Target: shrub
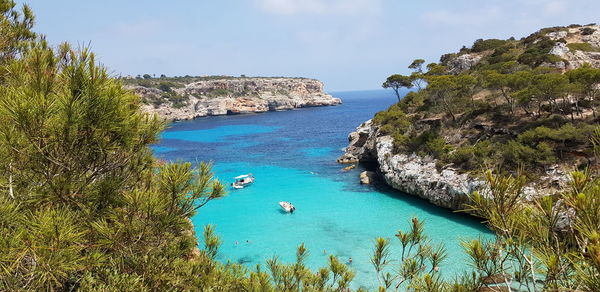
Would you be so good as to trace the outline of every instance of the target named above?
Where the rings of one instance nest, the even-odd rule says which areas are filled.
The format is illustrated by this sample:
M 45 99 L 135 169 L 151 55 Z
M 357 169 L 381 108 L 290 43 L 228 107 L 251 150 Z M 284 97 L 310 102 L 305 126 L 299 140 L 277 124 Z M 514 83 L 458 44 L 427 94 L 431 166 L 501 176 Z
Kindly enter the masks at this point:
M 511 61 L 515 61 L 519 58 L 518 57 L 521 52 L 520 50 L 515 48 L 514 48 L 513 44 L 507 45 L 497 48 L 487 59 L 487 60 L 490 64 L 510 62 Z
M 445 54 L 440 57 L 440 63 L 443 65 L 447 65 L 449 61 L 457 57 L 459 55 L 455 53 L 447 53 L 449 54 Z
M 569 123 L 557 129 L 553 129 L 542 126 L 522 133 L 518 136 L 518 140 L 523 143 L 530 145 L 543 141 L 550 141 L 563 143 L 580 144 L 585 144 L 589 142 L 593 134 L 596 127 L 591 125 L 578 125 L 576 128 L 573 124 Z
M 228 96 L 231 92 L 229 90 L 220 88 L 214 90 L 209 93 L 209 96 L 213 97 Z
M 554 55 L 549 54 L 550 50 L 555 46 L 555 42 L 546 37 L 542 37 L 539 41 L 526 50 L 520 57 L 519 55 L 518 61 L 524 64 L 530 65 L 532 67 L 536 67 L 545 62 L 552 62 L 557 60 L 553 57 Z
M 556 156 L 551 146 L 544 142 L 540 142 L 534 147 L 527 146 L 515 140 L 511 140 L 504 147 L 504 151 L 501 153 L 505 164 L 514 167 L 524 166 L 530 168 L 534 168 L 547 165 L 556 162 Z
M 567 44 L 567 46 L 570 50 L 572 52 L 576 51 L 593 52 L 600 52 L 600 48 L 595 47 L 593 46 L 589 43 L 569 43 L 571 44 Z
M 402 134 L 407 131 L 411 123 L 406 114 L 400 108 L 397 104 L 393 104 L 388 110 L 379 112 L 374 116 L 373 123 L 381 125 L 380 131 L 384 134 L 389 134 L 400 133 Z
M 472 52 L 481 52 L 498 48 L 510 42 L 506 40 L 492 39 L 485 40 L 481 39 L 477 39 L 474 43 L 471 49 Z
M 181 108 L 187 105 L 188 99 L 187 97 L 178 94 L 174 91 L 167 91 L 169 92 L 165 92 L 162 96 L 163 99 L 166 99 L 170 101 L 175 108 Z
M 408 93 L 407 93 L 397 105 L 402 111 L 406 111 L 411 109 L 415 109 L 424 105 L 424 101 L 427 96 L 426 95 L 424 91 L 416 92 L 412 91 Z
M 153 87 L 153 83 L 151 81 L 147 80 L 145 80 L 141 79 L 137 81 L 137 85 L 148 88 Z
M 398 148 L 407 150 L 411 152 L 416 152 L 420 154 L 427 155 L 431 155 L 436 158 L 442 158 L 448 153 L 452 150 L 452 146 L 445 141 L 439 134 L 436 130 L 430 130 L 422 133 L 416 136 L 411 138 L 407 138 L 400 142 L 404 142 L 395 146 Z
M 487 159 L 493 159 L 493 155 L 495 150 L 490 141 L 486 140 L 475 144 L 476 145 L 471 145 L 460 147 L 455 150 L 449 154 L 446 161 L 452 163 L 466 170 L 475 170 L 480 169 L 485 166 Z
M 435 157 L 436 158 L 441 158 L 452 150 L 453 147 L 449 144 L 443 138 L 439 137 L 434 137 L 436 138 L 430 138 L 425 144 L 424 150 L 429 154 Z
M 171 92 L 172 90 L 169 84 L 165 82 L 161 82 L 158 87 L 158 89 L 159 89 L 165 92 Z
M 585 27 L 580 30 L 582 35 L 589 35 L 593 34 L 596 30 L 590 27 Z

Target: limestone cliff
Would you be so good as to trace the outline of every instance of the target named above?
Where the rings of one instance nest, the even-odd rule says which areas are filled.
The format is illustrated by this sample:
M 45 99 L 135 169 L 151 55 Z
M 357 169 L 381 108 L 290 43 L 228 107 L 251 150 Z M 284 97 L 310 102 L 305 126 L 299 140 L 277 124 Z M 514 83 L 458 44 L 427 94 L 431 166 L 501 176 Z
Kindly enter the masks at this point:
M 349 134 L 349 144 L 344 154 L 338 159 L 338 163 L 375 163 L 380 176 L 392 187 L 403 192 L 423 198 L 439 206 L 456 210 L 463 208 L 469 194 L 486 186 L 480 174 L 485 169 L 501 167 L 503 171 L 515 173 L 519 167 L 530 166 L 526 169 L 529 182 L 523 190 L 527 200 L 553 194 L 567 187 L 571 171 L 591 166 L 599 167 L 589 141 L 600 120 L 599 109 L 600 72 L 586 73 L 590 86 L 582 88 L 582 79 L 574 75 L 569 78 L 568 72 L 588 65 L 596 69 L 600 68 L 600 25 L 592 25 L 546 28 L 519 40 L 512 38 L 505 40 L 477 40 L 471 48 L 464 47 L 458 52 L 441 56 L 440 63 L 430 64 L 422 76 L 430 85 L 410 93 L 399 103 L 381 112 Z M 577 98 L 586 95 L 585 109 L 581 107 Z M 537 112 L 532 112 L 528 107 L 535 98 Z M 556 84 L 557 91 L 547 90 Z M 555 100 L 560 100 L 560 109 L 556 105 Z M 548 78 L 563 81 L 558 84 Z M 531 76 L 522 79 L 514 76 Z M 585 67 L 578 72 L 587 72 Z
M 588 63 L 594 67 L 600 67 L 600 25 L 591 24 L 583 26 L 575 25 L 567 27 L 556 27 L 543 29 L 533 34 L 529 38 L 535 39 L 524 48 L 533 46 L 543 38 L 547 38 L 553 42 L 553 47 L 549 48 L 549 54 L 556 56 L 556 60 L 547 61 L 541 65 L 547 67 L 554 67 L 563 70 L 570 70 L 579 68 Z M 448 71 L 455 74 L 464 72 L 479 64 L 483 58 L 492 54 L 493 52 L 489 50 L 478 51 L 474 52 L 471 50 L 464 50 L 457 54 L 448 54 L 443 57 L 442 63 L 448 67 Z
M 156 113 L 159 117 L 169 120 L 186 120 L 198 117 L 234 114 L 255 113 L 286 110 L 297 108 L 336 105 L 340 104 L 341 100 L 323 92 L 323 83 L 317 80 L 302 78 L 250 78 L 244 77 L 238 78 L 228 77 L 218 78 L 177 79 L 169 78 L 163 80 L 159 79 L 141 80 L 140 84 L 131 83 L 126 86 L 142 97 L 144 102 L 143 109 L 151 113 Z
M 439 167 L 437 160 L 429 156 L 420 156 L 414 153 L 393 153 L 393 138 L 386 135 L 380 135 L 378 127 L 370 120 L 357 127 L 356 131 L 348 135 L 349 144 L 344 153 L 336 162 L 343 163 L 354 163 L 375 162 L 378 167 L 377 171 L 387 184 L 400 191 L 423 198 L 438 206 L 455 210 L 460 210 L 464 208 L 463 204 L 467 201 L 467 195 L 484 187 L 484 181 L 477 176 L 473 176 L 468 173 L 463 173 L 449 166 Z M 550 195 L 565 187 L 569 181 L 568 172 L 557 165 L 548 168 L 545 174 L 534 183 L 529 183 L 523 190 L 529 200 L 541 196 Z

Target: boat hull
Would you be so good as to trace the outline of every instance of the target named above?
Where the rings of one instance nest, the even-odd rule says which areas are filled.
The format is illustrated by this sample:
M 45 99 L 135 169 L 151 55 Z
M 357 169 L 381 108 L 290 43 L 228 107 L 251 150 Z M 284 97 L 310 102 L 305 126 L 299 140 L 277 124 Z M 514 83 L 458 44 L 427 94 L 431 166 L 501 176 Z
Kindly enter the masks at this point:
M 288 202 L 283 201 L 279 202 L 280 207 L 284 210 L 289 213 L 293 213 L 295 211 L 295 207 L 290 203 Z

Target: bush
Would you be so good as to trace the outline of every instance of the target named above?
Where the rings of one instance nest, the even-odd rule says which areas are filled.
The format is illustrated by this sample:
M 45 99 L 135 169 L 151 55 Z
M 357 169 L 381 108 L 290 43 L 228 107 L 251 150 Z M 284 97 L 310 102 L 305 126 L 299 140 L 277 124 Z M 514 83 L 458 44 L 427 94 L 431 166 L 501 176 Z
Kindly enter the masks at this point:
M 596 127 L 591 125 L 578 125 L 577 127 L 570 123 L 568 123 L 557 129 L 553 129 L 542 126 L 522 133 L 518 136 L 518 140 L 522 143 L 530 145 L 543 141 L 576 144 L 588 144 Z
M 141 79 L 137 81 L 137 85 L 144 87 L 149 88 L 153 87 L 153 83 L 149 80 L 145 80 Z
M 589 35 L 593 34 L 596 30 L 590 27 L 585 27 L 580 30 L 582 35 Z
M 567 44 L 567 46 L 570 50 L 572 52 L 576 51 L 593 52 L 600 52 L 600 48 L 594 47 L 589 43 L 569 43 L 571 44 Z
M 393 104 L 388 110 L 377 113 L 372 121 L 376 124 L 381 125 L 380 132 L 383 134 L 390 134 L 390 135 L 398 133 L 403 134 L 407 131 L 411 123 L 406 114 L 400 108 L 398 104 Z
M 487 59 L 487 61 L 491 64 L 499 63 L 503 63 L 517 60 L 519 55 L 522 52 L 518 49 L 514 48 L 515 47 L 511 44 L 512 45 L 507 45 L 497 48 Z
M 445 54 L 440 57 L 440 62 L 441 64 L 446 66 L 450 60 L 451 60 L 457 57 L 459 55 L 455 53 L 447 53 L 449 54 Z
M 445 141 L 439 134 L 436 130 L 430 130 L 422 133 L 412 138 L 408 138 L 404 140 L 402 145 L 397 145 L 397 147 L 401 149 L 405 149 L 411 152 L 415 152 L 424 155 L 430 155 L 436 158 L 443 158 L 448 153 L 452 150 L 452 146 Z
M 429 154 L 435 157 L 436 158 L 441 158 L 443 157 L 453 149 L 453 147 L 444 140 L 444 139 L 440 137 L 436 137 L 434 138 L 430 138 L 425 144 L 424 150 Z
M 514 167 L 519 167 L 523 166 L 529 168 L 533 168 L 545 166 L 554 163 L 557 159 L 552 147 L 544 142 L 539 143 L 534 147 L 530 147 L 512 139 L 504 147 L 504 151 L 501 153 L 505 164 Z
M 452 163 L 461 168 L 467 170 L 477 170 L 483 168 L 488 159 L 493 159 L 493 155 L 495 150 L 490 141 L 486 140 L 475 144 L 476 145 L 471 145 L 460 147 L 455 150 L 449 154 L 446 161 Z
M 424 105 L 424 101 L 427 96 L 424 91 L 416 92 L 412 91 L 408 93 L 407 93 L 397 105 L 401 110 L 405 112 L 409 110 L 413 110 Z
M 184 96 L 178 94 L 174 91 L 168 91 L 170 92 L 166 92 L 161 96 L 163 100 L 164 99 L 169 100 L 172 104 L 174 108 L 181 108 L 187 105 L 188 101 L 188 98 Z
M 507 44 L 510 42 L 506 40 L 492 39 L 485 40 L 481 39 L 477 39 L 474 43 L 471 49 L 472 52 L 481 52 L 498 48 Z
M 209 93 L 209 96 L 213 97 L 217 97 L 226 96 L 230 95 L 231 93 L 229 90 L 220 88 L 214 90 Z
M 549 54 L 550 50 L 555 46 L 555 42 L 546 37 L 543 37 L 536 43 L 524 52 L 518 59 L 519 62 L 525 64 L 529 65 L 532 67 L 536 67 L 545 62 L 557 62 L 556 58 L 557 56 Z
M 161 82 L 158 87 L 158 89 L 159 89 L 165 92 L 170 92 L 172 91 L 171 87 L 168 83 L 164 82 Z

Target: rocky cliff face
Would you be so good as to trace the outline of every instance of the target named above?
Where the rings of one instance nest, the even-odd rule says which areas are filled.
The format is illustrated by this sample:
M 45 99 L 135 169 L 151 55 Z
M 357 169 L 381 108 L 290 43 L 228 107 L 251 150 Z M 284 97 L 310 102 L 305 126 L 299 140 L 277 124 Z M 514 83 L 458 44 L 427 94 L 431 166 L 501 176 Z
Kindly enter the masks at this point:
M 587 26 L 576 28 L 567 28 L 546 34 L 547 37 L 557 42 L 550 52 L 550 53 L 559 57 L 564 60 L 553 64 L 543 64 L 545 65 L 559 68 L 563 70 L 570 70 L 580 68 L 586 63 L 591 65 L 596 68 L 600 67 L 600 52 L 594 49 L 600 48 L 600 26 L 596 25 Z M 574 49 L 574 47 L 569 47 L 569 44 L 589 44 L 592 51 L 578 49 Z
M 562 60 L 552 63 L 544 63 L 542 66 L 558 68 L 565 71 L 580 68 L 586 63 L 591 65 L 596 68 L 600 67 L 600 25 L 585 25 L 587 26 L 565 27 L 555 28 L 554 31 L 544 33 L 544 30 L 540 31 L 540 37 L 546 37 L 555 42 L 554 46 L 549 53 L 560 58 Z M 490 51 L 460 54 L 449 59 L 446 64 L 450 73 L 457 74 L 464 72 L 475 66 L 481 61 L 483 57 L 489 55 Z M 589 44 L 589 46 L 577 46 L 582 44 Z
M 340 104 L 341 100 L 323 92 L 323 84 L 319 80 L 300 78 L 226 78 L 222 79 L 202 80 L 180 85 L 174 88 L 161 85 L 154 87 L 149 87 L 130 85 L 129 88 L 142 97 L 145 102 L 143 109 L 151 113 L 156 113 L 159 117 L 169 120 L 186 120 L 198 117 L 233 114 L 254 113 L 273 111 L 289 110 L 295 108 L 336 105 Z
M 413 153 L 393 153 L 393 138 L 389 136 L 380 136 L 377 126 L 370 120 L 358 126 L 355 132 L 348 134 L 349 144 L 344 153 L 337 161 L 343 163 L 376 162 L 379 174 L 387 184 L 400 191 L 423 198 L 438 206 L 455 210 L 464 209 L 464 204 L 467 200 L 469 194 L 484 187 L 485 183 L 482 179 L 471 176 L 467 173 L 462 173 L 450 167 L 438 167 L 436 160 L 427 156 L 423 157 Z M 568 182 L 568 173 L 557 166 L 548 169 L 545 176 L 541 177 L 536 183 L 531 183 L 525 187 L 523 191 L 529 199 L 552 194 L 566 186 Z

